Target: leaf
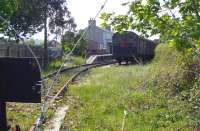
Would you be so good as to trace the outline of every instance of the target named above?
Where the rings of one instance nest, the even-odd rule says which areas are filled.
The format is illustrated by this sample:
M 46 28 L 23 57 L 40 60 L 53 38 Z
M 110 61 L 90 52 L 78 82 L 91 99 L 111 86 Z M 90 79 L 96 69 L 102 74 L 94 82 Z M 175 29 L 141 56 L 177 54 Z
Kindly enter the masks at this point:
M 189 15 L 184 18 L 189 21 L 193 19 L 193 16 L 191 15 Z
M 170 39 L 169 44 L 170 47 L 174 47 L 176 44 L 177 43 L 173 40 L 171 40 Z

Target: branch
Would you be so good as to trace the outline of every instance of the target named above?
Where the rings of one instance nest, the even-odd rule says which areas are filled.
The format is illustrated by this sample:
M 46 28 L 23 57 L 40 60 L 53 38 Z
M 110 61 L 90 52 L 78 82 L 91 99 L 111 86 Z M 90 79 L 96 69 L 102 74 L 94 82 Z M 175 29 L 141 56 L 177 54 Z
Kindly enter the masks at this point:
M 198 20 L 200 20 L 200 16 L 198 10 L 196 9 L 200 6 L 196 4 L 198 3 L 195 2 L 195 0 L 192 0 L 192 1 L 194 8 L 194 12 L 196 15 Z

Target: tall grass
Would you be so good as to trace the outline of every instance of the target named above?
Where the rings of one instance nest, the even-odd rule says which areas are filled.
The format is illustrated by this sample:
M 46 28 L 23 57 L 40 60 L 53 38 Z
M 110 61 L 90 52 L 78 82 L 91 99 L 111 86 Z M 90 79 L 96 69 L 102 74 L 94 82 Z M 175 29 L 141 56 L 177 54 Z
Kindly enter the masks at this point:
M 64 127 L 68 127 L 72 130 L 86 130 L 105 131 L 103 130 L 112 131 L 121 130 L 124 117 L 124 111 L 129 112 L 125 118 L 125 126 L 124 130 L 128 131 L 159 130 L 173 130 L 181 128 L 188 124 L 188 116 L 184 113 L 188 111 L 180 112 L 180 108 L 184 107 L 185 103 L 178 100 L 173 103 L 173 99 L 168 99 L 167 94 L 162 92 L 168 91 L 172 88 L 170 79 L 167 78 L 172 74 L 172 80 L 176 80 L 176 76 L 173 75 L 179 70 L 179 66 L 177 62 L 179 58 L 179 53 L 166 45 L 160 44 L 156 50 L 156 55 L 153 61 L 147 65 L 121 66 L 114 66 L 110 68 L 101 68 L 92 70 L 89 75 L 83 78 L 80 84 L 71 86 L 69 90 L 69 95 L 73 96 L 74 102 L 75 104 L 71 104 L 71 108 L 65 122 Z M 184 130 L 192 130 L 191 126 L 186 126 Z M 178 104 L 178 101 L 181 106 L 172 104 Z

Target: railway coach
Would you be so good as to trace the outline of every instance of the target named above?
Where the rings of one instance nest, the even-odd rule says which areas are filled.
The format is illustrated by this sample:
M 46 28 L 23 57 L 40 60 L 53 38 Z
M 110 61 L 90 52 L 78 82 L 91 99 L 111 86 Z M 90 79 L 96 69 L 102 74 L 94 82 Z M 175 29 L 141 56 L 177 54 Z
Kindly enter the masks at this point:
M 113 57 L 121 64 L 121 62 L 124 62 L 129 63 L 127 62 L 135 63 L 139 60 L 143 62 L 145 62 L 152 59 L 154 56 L 154 50 L 157 44 L 150 40 L 142 38 L 135 33 L 130 31 L 125 31 L 121 33 L 116 33 L 113 35 L 112 50 Z

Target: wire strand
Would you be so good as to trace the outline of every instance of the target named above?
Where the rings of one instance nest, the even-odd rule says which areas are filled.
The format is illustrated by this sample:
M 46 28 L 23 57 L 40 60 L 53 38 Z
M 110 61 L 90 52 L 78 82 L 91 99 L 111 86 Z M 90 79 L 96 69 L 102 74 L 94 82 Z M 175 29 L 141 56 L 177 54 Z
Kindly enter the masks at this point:
M 75 44 L 71 51 L 63 56 L 65 57 L 65 58 L 57 72 L 54 79 L 53 80 L 50 85 L 45 96 L 43 106 L 41 108 L 41 114 L 36 125 L 36 127 L 40 127 L 44 118 L 45 113 L 48 108 L 44 108 L 48 105 L 46 105 L 48 100 L 48 96 L 56 81 L 57 81 L 60 74 L 60 72 L 62 69 L 65 63 L 70 57 L 73 53 L 76 48 L 79 44 L 80 42 L 86 34 L 88 31 L 90 27 L 94 22 L 93 20 L 89 25 L 89 27 L 83 32 L 81 36 Z M 94 19 L 95 21 L 96 19 L 99 15 L 106 5 L 108 1 L 109 0 L 105 0 L 99 11 L 97 13 Z
M 38 66 L 40 74 L 42 73 L 42 70 L 38 59 L 33 51 L 30 47 L 29 45 L 25 44 L 25 41 L 24 40 L 12 26 L 11 28 L 9 21 L 8 21 L 4 18 L 1 16 L 0 15 L 0 20 L 5 21 L 3 22 L 7 23 L 9 28 L 14 31 L 14 33 L 18 39 L 22 41 L 22 42 L 28 49 L 31 54 L 34 58 Z

